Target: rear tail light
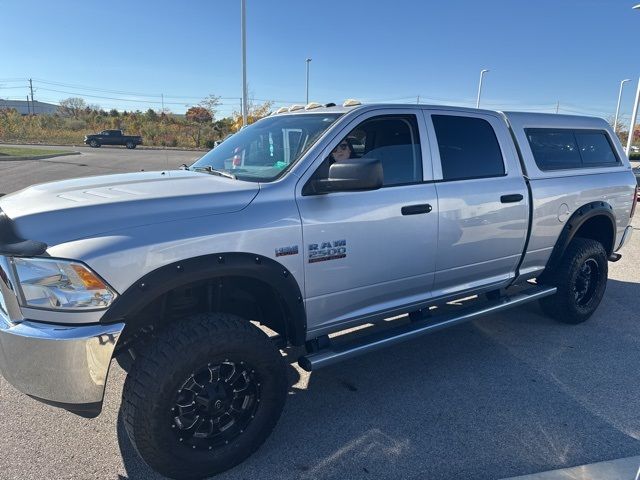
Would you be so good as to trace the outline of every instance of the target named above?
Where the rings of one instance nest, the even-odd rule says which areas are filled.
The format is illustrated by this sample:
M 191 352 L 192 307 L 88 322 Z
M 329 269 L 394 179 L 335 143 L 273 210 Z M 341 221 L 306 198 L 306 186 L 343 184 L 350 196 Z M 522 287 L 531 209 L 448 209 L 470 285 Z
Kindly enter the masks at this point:
M 640 195 L 639 187 L 640 186 L 636 185 L 633 197 L 632 206 L 630 216 L 630 218 L 633 218 L 638 200 L 638 196 Z

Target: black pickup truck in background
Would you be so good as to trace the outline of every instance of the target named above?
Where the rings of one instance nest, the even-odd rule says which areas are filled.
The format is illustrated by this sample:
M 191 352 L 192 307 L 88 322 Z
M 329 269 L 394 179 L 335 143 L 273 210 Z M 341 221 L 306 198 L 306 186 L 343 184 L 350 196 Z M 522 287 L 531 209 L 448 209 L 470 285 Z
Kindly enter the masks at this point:
M 142 136 L 135 136 L 123 135 L 122 130 L 105 130 L 97 134 L 86 135 L 84 139 L 84 143 L 92 147 L 97 148 L 103 145 L 118 145 L 125 146 L 129 149 L 133 149 L 138 145 L 142 144 Z

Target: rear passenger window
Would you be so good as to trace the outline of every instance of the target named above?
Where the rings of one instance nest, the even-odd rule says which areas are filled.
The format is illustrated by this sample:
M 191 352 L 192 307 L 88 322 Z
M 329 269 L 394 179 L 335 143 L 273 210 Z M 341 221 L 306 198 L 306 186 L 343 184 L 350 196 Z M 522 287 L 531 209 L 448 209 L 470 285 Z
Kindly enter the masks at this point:
M 444 180 L 454 180 L 501 176 L 505 174 L 503 158 L 498 141 L 492 126 L 484 119 L 469 117 L 446 115 L 432 115 L 433 122 L 437 138 Z
M 564 129 L 526 129 L 525 131 L 537 166 L 542 170 L 575 169 L 602 166 L 611 166 L 621 164 L 605 131 Z

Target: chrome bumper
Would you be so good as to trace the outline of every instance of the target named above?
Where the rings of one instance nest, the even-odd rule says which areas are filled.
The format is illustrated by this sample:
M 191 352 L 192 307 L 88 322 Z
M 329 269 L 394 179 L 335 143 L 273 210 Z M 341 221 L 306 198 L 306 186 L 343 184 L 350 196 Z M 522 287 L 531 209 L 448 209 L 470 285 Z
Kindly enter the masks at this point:
M 71 326 L 50 325 L 27 321 L 12 323 L 0 309 L 0 372 L 4 378 L 18 390 L 41 401 L 64 408 L 80 415 L 92 417 L 100 413 L 108 371 L 115 346 L 124 327 L 122 323 L 109 325 Z
M 633 233 L 633 229 L 632 225 L 628 225 L 625 230 L 619 245 L 616 249 L 616 251 L 620 250 L 625 244 L 629 242 L 631 238 Z

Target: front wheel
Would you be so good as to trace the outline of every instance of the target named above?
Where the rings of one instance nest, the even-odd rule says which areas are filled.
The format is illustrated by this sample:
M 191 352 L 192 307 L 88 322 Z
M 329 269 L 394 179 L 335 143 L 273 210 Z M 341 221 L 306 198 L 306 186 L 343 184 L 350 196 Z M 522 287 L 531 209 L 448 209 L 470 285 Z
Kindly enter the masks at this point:
M 575 238 L 570 243 L 559 264 L 547 278 L 543 278 L 543 283 L 557 287 L 557 293 L 540 301 L 541 306 L 545 314 L 563 323 L 576 324 L 586 321 L 595 311 L 599 305 L 606 289 L 608 270 L 607 254 L 602 244 L 594 240 L 582 238 Z
M 90 142 L 90 146 L 94 148 L 96 148 L 100 147 L 100 143 L 97 140 L 93 139 Z
M 250 456 L 266 440 L 280 416 L 287 394 L 287 379 L 284 361 L 279 351 L 265 334 L 246 320 L 227 314 L 201 314 L 179 322 L 162 332 L 140 352 L 125 382 L 123 393 L 123 416 L 128 434 L 138 453 L 153 469 L 166 476 L 177 479 L 199 479 L 227 470 Z

